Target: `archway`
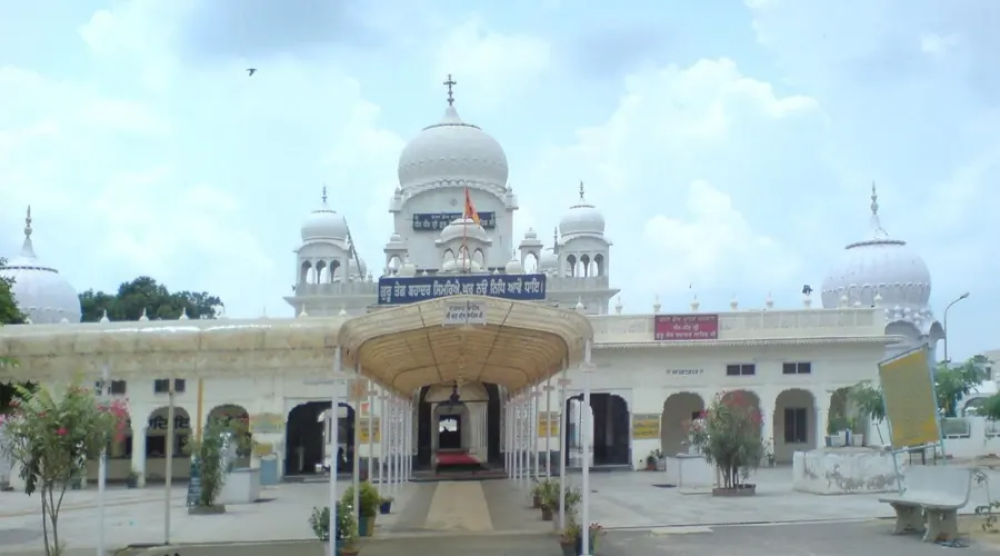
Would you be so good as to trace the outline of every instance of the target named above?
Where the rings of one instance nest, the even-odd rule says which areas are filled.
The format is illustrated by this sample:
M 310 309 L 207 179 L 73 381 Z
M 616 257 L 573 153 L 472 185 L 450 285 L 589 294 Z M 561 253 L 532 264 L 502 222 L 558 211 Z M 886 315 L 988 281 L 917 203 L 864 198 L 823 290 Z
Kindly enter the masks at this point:
M 433 410 L 433 423 L 437 423 L 436 434 L 432 435 L 432 447 L 436 452 L 449 451 L 469 451 L 472 443 L 473 424 L 470 413 L 470 408 L 464 403 L 460 402 L 456 404 L 437 404 Z
M 306 475 L 320 473 L 329 469 L 333 457 L 338 457 L 338 472 L 353 472 L 355 433 L 354 409 L 347 403 L 342 402 L 338 403 L 338 447 L 329 446 L 330 431 L 327 411 L 331 410 L 331 401 L 313 401 L 298 405 L 289 412 L 286 425 L 285 462 L 285 475 Z
M 206 423 L 216 421 L 229 430 L 234 436 L 237 461 L 235 466 L 240 467 L 249 466 L 249 460 L 252 454 L 253 446 L 252 434 L 250 430 L 250 418 L 249 413 L 244 407 L 233 404 L 224 404 L 215 407 L 209 411 Z
M 660 431 L 661 449 L 665 455 L 670 456 L 681 453 L 686 453 L 688 449 L 687 442 L 688 437 L 687 426 L 691 420 L 697 419 L 705 408 L 705 402 L 700 395 L 690 392 L 678 392 L 669 396 L 664 402 Z
M 467 448 L 477 457 L 482 464 L 501 465 L 503 460 L 500 438 L 500 402 L 499 389 L 494 383 L 464 383 L 459 389 L 459 398 L 465 407 L 464 411 L 467 415 L 468 431 L 463 425 L 462 440 Z M 417 412 L 416 466 L 421 469 L 431 468 L 435 461 L 434 456 L 440 440 L 440 417 L 442 413 L 438 410 L 448 398 L 453 387 L 450 383 L 421 387 L 418 397 Z
M 146 453 L 146 465 L 145 472 L 147 481 L 165 480 L 168 430 L 169 407 L 160 407 L 151 412 L 148 418 L 145 443 Z M 174 479 L 190 477 L 190 456 L 186 452 L 187 445 L 192 432 L 190 416 L 184 408 L 175 406 L 173 427 L 174 433 L 172 449 L 172 474 Z
M 631 459 L 630 414 L 627 403 L 621 396 L 608 393 L 592 393 L 590 397 L 590 416 L 593 418 L 588 420 L 592 425 L 591 433 L 593 454 L 593 466 L 630 465 Z M 579 394 L 568 399 L 565 406 L 564 431 L 564 442 L 567 447 L 565 456 L 568 464 L 575 459 L 574 463 L 582 466 L 582 454 L 578 454 L 581 459 L 570 457 L 582 447 L 579 423 L 583 408 L 583 395 Z
M 772 430 L 774 446 L 773 452 L 776 463 L 791 463 L 795 451 L 808 451 L 818 446 L 816 419 L 816 404 L 813 394 L 807 390 L 798 388 L 783 390 L 776 398 Z

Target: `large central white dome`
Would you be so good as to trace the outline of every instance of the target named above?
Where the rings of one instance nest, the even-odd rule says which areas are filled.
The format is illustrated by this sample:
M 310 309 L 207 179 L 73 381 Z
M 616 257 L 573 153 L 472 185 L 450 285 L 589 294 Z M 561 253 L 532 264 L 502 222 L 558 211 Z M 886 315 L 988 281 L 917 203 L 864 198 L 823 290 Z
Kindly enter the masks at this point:
M 501 187 L 506 185 L 509 173 L 507 158 L 500 144 L 492 137 L 477 126 L 463 122 L 454 107 L 449 105 L 441 121 L 426 128 L 406 145 L 401 154 L 398 166 L 398 176 L 400 185 L 404 190 L 443 181 L 448 184 L 462 185 L 483 184 Z

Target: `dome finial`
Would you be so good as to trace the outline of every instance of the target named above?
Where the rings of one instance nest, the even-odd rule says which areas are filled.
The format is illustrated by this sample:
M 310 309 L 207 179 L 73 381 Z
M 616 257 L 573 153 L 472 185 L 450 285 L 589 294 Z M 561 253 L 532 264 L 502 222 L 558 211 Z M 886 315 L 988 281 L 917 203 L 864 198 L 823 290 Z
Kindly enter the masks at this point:
M 24 232 L 26 241 L 30 239 L 32 232 L 32 227 L 31 206 L 28 204 L 26 216 Z
M 579 184 L 579 194 L 580 200 L 584 200 L 585 195 L 585 191 L 584 182 L 581 180 Z
M 321 195 L 322 202 L 325 206 L 327 203 L 327 188 L 325 184 L 322 189 L 322 197 Z
M 452 77 L 452 74 L 449 73 L 446 81 L 442 83 L 447 87 L 448 97 L 448 102 L 449 106 L 453 106 L 454 102 L 453 90 L 453 86 L 458 84 Z
M 879 208 L 878 201 L 878 196 L 875 182 L 873 180 L 871 191 L 872 191 L 871 198 L 871 203 L 870 207 L 873 216 L 877 217 Z
M 25 238 L 22 247 L 21 256 L 28 258 L 35 258 L 36 256 L 33 250 L 33 245 L 31 240 L 31 236 L 33 231 L 32 224 L 31 209 L 30 204 L 27 209 L 24 232 Z
M 887 239 L 888 235 L 882 226 L 880 220 L 878 213 L 879 207 L 877 189 L 873 180 L 871 192 L 871 209 L 870 226 L 872 237 L 876 239 Z

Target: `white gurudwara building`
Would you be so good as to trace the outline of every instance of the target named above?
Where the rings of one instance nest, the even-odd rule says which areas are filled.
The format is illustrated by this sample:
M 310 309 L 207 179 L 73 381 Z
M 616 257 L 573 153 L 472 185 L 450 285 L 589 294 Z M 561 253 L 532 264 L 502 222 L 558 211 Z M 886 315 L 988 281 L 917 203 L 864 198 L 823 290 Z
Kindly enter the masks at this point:
M 770 298 L 730 300 L 726 311 L 706 313 L 695 295 L 684 313 L 665 314 L 658 298 L 625 312 L 611 278 L 612 247 L 601 210 L 589 202 L 582 183 L 550 237 L 530 229 L 519 241 L 513 234 L 518 199 L 508 180 L 508 161 L 500 143 L 479 127 L 461 119 L 450 98 L 442 118 L 417 134 L 401 152 L 397 185 L 387 207 L 395 220 L 377 264 L 356 252 L 346 218 L 324 192 L 316 209 L 304 220 L 294 263 L 293 318 L 118 322 L 80 323 L 80 300 L 53 267 L 37 262 L 27 226 L 24 251 L 0 272 L 16 278 L 15 299 L 32 323 L 0 328 L 0 354 L 18 358 L 20 367 L 0 369 L 0 379 L 63 382 L 82 370 L 96 380 L 105 366 L 113 380 L 111 394 L 128 398 L 133 418 L 130 437 L 112 449 L 111 478 L 123 478 L 132 470 L 151 480 L 164 478 L 168 379 L 176 379 L 174 476 L 187 477 L 190 465 L 180 450 L 184 438 L 214 415 L 249 417 L 260 457 L 275 459 L 281 476 L 313 472 L 331 453 L 324 440 L 323 416 L 331 405 L 329 392 L 309 381 L 327 376 L 343 347 L 364 374 L 362 330 L 372 338 L 405 317 L 379 320 L 379 314 L 418 317 L 450 360 L 405 367 L 406 359 L 426 356 L 399 342 L 381 363 L 400 366 L 394 375 L 374 373 L 375 396 L 360 390 L 340 401 L 340 439 L 349 459 L 357 438 L 361 457 L 381 449 L 367 444 L 369 417 L 376 437 L 384 423 L 405 423 L 408 430 L 395 435 L 398 446 L 417 468 L 433 465 L 434 454 L 446 447 L 465 450 L 487 463 L 502 465 L 511 449 L 557 453 L 562 432 L 570 465 L 580 465 L 581 364 L 589 356 L 592 418 L 592 465 L 639 469 L 653 449 L 671 455 L 687 451 L 685 424 L 723 391 L 744 390 L 764 414 L 764 432 L 777 462 L 790 462 L 793 452 L 822 446 L 831 417 L 845 412 L 844 388 L 877 378 L 877 362 L 922 343 L 933 347 L 944 334 L 929 305 L 931 278 L 926 264 L 903 241 L 890 238 L 881 225 L 873 186 L 869 233 L 847 246 L 821 286 L 821 303 L 814 303 L 811 288 L 804 288 L 800 307 L 778 308 Z M 507 312 L 580 332 L 582 343 L 565 342 L 562 364 L 568 401 L 560 410 L 560 390 L 550 372 L 543 381 L 474 351 L 491 345 L 473 343 L 477 323 L 443 328 L 442 303 L 449 297 L 482 304 L 484 323 L 502 329 Z M 534 355 L 529 333 L 499 356 Z M 478 214 L 478 223 L 464 213 L 466 191 Z M 509 428 L 526 419 L 531 426 L 510 434 Z M 585 358 L 569 347 L 588 345 Z M 512 445 L 512 435 L 530 443 Z M 385 410 L 393 395 L 399 402 Z

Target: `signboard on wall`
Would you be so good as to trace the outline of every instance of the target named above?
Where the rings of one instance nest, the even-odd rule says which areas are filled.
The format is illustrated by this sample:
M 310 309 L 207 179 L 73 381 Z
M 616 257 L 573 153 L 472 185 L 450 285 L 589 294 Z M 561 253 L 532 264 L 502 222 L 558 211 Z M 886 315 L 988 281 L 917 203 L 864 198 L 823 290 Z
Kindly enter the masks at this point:
M 250 429 L 253 434 L 280 434 L 284 433 L 285 427 L 285 420 L 283 415 L 274 413 L 253 414 L 250 419 Z
M 442 230 L 455 220 L 463 217 L 463 212 L 447 212 L 443 213 L 417 213 L 413 214 L 413 231 L 438 231 Z M 489 211 L 484 212 L 478 212 L 480 222 L 480 226 L 484 229 L 494 229 L 496 225 L 496 217 L 495 212 Z
M 879 376 L 885 404 L 886 416 L 890 426 L 892 448 L 933 444 L 941 441 L 941 436 L 938 421 L 939 414 L 932 376 L 932 370 L 926 348 L 920 348 L 879 364 Z
M 477 295 L 514 300 L 529 301 L 544 300 L 546 293 L 546 276 L 542 274 L 527 274 L 525 275 L 488 275 L 424 276 L 406 278 L 394 277 L 384 277 L 379 279 L 378 305 L 406 304 L 455 295 Z
M 359 423 L 357 428 L 359 443 L 362 444 L 369 444 L 368 429 L 369 417 L 363 417 L 359 419 Z M 380 417 L 372 417 L 372 422 L 373 442 L 376 443 L 380 442 L 381 438 L 380 433 Z
M 560 416 L 558 412 L 551 412 L 551 427 L 548 418 L 550 415 L 548 412 L 539 412 L 538 421 L 538 438 L 557 438 L 559 435 Z
M 443 325 L 448 326 L 475 325 L 483 325 L 487 324 L 486 305 L 483 301 L 468 301 L 464 302 L 447 303 L 445 310 Z
M 661 414 L 633 414 L 632 439 L 639 440 L 660 439 L 660 426 Z
M 679 341 L 702 340 L 713 340 L 718 339 L 719 325 L 717 314 L 689 314 L 687 315 L 655 315 L 654 320 L 654 339 L 658 341 Z

